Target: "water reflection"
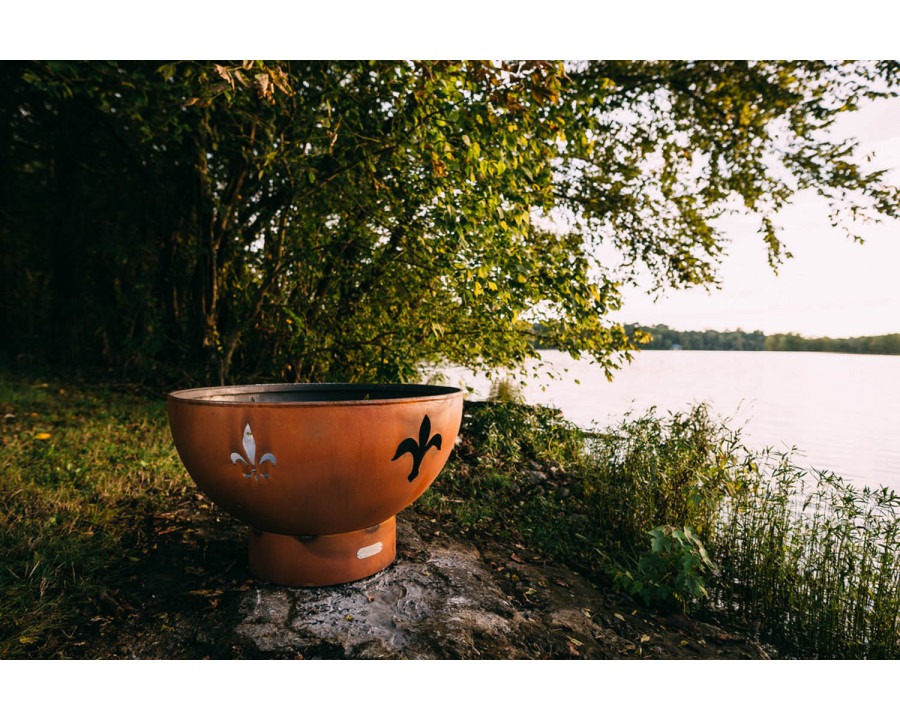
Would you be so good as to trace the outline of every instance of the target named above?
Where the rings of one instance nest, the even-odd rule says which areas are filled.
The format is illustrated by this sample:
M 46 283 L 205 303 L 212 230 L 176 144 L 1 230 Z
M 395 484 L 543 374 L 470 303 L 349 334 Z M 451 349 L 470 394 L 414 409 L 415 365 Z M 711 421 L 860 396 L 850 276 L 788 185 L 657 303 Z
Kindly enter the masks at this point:
M 743 426 L 746 443 L 752 447 L 799 448 L 798 464 L 831 470 L 861 485 L 886 485 L 900 493 L 900 356 L 847 355 L 816 353 L 756 352 L 643 351 L 609 383 L 600 368 L 557 351 L 544 351 L 541 356 L 558 380 L 542 372 L 538 379 L 527 378 L 523 390 L 526 401 L 558 407 L 571 420 L 585 427 L 615 423 L 630 409 L 640 412 L 654 405 L 663 411 L 684 410 L 698 401 L 707 401 L 718 416 Z M 455 367 L 441 370 L 452 384 L 473 386 L 475 399 L 487 397 L 491 381 Z

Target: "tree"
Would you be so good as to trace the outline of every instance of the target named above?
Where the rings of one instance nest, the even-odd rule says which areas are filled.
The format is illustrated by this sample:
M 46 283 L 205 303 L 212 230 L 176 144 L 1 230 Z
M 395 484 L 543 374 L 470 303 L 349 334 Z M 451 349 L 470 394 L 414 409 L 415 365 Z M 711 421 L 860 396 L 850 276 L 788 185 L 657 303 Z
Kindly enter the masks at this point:
M 34 356 L 99 358 L 138 374 L 209 376 L 222 382 L 259 377 L 298 380 L 408 380 L 429 357 L 481 368 L 520 365 L 534 353 L 534 326 L 551 334 L 543 341 L 577 354 L 586 352 L 611 372 L 633 349 L 626 330 L 606 317 L 619 306 L 619 288 L 645 266 L 662 286 L 715 283 L 715 266 L 726 245 L 713 220 L 737 207 L 758 214 L 773 266 L 789 254 L 779 241 L 774 216 L 796 191 L 812 187 L 832 201 L 835 222 L 864 215 L 897 217 L 899 193 L 853 158 L 853 144 L 835 144 L 824 133 L 839 113 L 854 109 L 863 99 L 894 94 L 899 75 L 896 63 L 750 62 L 600 62 L 567 66 L 549 62 L 297 62 L 185 63 L 7 63 L 2 72 L 3 187 L 15 186 L 25 203 L 4 209 L 3 253 L 28 269 L 4 267 L 2 332 Z M 52 209 L 53 232 L 44 225 L 36 207 Z

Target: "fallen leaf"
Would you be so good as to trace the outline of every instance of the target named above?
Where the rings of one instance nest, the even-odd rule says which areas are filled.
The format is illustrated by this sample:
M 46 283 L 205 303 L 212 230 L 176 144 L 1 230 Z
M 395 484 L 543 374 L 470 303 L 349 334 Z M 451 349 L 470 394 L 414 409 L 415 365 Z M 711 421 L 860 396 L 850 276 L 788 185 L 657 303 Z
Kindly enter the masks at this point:
M 567 637 L 567 638 L 573 645 L 578 646 L 582 646 L 583 644 L 582 642 L 576 639 L 571 637 Z
M 352 621 L 354 618 L 355 617 L 351 614 L 347 614 L 344 618 L 344 620 L 348 621 Z
M 201 589 L 199 590 L 195 590 L 189 591 L 189 595 L 203 596 L 205 597 L 221 595 L 223 591 L 216 589 Z
M 644 643 L 650 641 L 650 636 L 645 634 L 641 637 L 640 642 Z
M 625 622 L 625 618 L 622 615 L 618 613 L 614 613 L 614 617 L 621 621 Z
M 34 436 L 36 440 L 45 440 L 50 439 L 51 435 L 52 434 L 45 432 L 41 432 L 43 433 L 39 433 Z
M 510 555 L 510 559 L 518 563 L 524 563 L 523 559 L 519 556 L 514 553 Z
M 30 637 L 23 636 L 19 637 L 19 642 L 23 644 L 30 644 L 36 642 L 37 638 L 31 637 Z
M 559 579 L 554 579 L 553 582 L 563 587 L 569 587 L 569 584 Z
M 591 613 L 589 608 L 582 608 L 581 611 L 588 619 L 591 619 Z

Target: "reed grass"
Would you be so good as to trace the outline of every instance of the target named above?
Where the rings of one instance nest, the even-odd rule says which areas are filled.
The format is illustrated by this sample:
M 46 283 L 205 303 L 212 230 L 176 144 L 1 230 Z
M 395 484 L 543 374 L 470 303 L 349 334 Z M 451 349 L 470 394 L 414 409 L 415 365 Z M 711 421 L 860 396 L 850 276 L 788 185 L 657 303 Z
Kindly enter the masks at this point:
M 739 431 L 713 419 L 703 404 L 683 413 L 660 414 L 652 410 L 599 432 L 585 433 L 552 410 L 511 403 L 468 404 L 462 430 L 464 445 L 423 501 L 423 508 L 464 529 L 480 529 L 514 540 L 551 559 L 565 563 L 602 582 L 630 573 L 633 578 L 651 549 L 654 528 L 689 528 L 707 550 L 716 571 L 703 569 L 706 594 L 675 597 L 680 608 L 743 631 L 772 646 L 785 658 L 900 658 L 900 498 L 889 490 L 860 488 L 831 473 L 807 471 L 795 464 L 792 453 L 748 450 Z M 550 469 L 545 480 L 533 482 L 530 468 L 537 465 Z M 674 604 L 655 599 L 660 609 L 671 610 Z
M 793 657 L 849 659 L 900 658 L 900 544 L 900 497 L 888 489 L 859 488 L 829 472 L 811 473 L 792 464 L 790 456 L 765 454 L 759 481 L 745 497 L 735 497 L 723 508 L 716 531 L 716 557 L 722 572 L 714 586 L 714 602 L 758 631 L 758 635 Z
M 709 601 L 690 598 L 692 610 L 746 629 L 790 658 L 900 658 L 900 497 L 888 489 L 860 488 L 832 473 L 809 471 L 795 464 L 792 453 L 747 450 L 740 433 L 712 420 L 706 408 L 700 406 L 662 418 L 652 411 L 640 418 L 630 418 L 595 440 L 584 473 L 585 493 L 594 532 L 593 537 L 608 571 L 633 568 L 648 545 L 647 530 L 658 525 L 689 526 L 699 535 L 718 569 L 706 579 Z

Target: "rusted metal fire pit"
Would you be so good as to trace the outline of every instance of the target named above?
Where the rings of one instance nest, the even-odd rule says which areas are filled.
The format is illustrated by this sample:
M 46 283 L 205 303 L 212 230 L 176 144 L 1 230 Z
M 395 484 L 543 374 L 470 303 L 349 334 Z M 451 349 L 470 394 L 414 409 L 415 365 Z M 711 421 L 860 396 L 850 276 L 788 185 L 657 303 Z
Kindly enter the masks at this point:
M 171 393 L 168 398 L 169 425 L 180 457 L 195 483 L 219 506 L 249 524 L 249 567 L 256 576 L 276 584 L 307 586 L 330 585 L 363 578 L 385 568 L 395 558 L 395 515 L 425 491 L 443 467 L 453 447 L 461 423 L 463 396 L 458 388 L 423 385 L 332 384 L 269 384 L 191 389 Z

